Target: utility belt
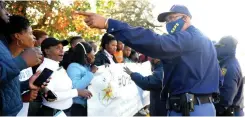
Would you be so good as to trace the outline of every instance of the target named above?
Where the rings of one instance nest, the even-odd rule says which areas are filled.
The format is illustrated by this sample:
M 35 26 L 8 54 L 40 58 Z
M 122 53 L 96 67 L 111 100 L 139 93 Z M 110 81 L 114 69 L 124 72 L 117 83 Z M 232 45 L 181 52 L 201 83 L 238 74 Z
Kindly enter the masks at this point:
M 197 95 L 186 93 L 185 94 L 170 96 L 167 101 L 166 107 L 168 110 L 172 110 L 179 113 L 182 113 L 182 116 L 190 116 L 190 112 L 193 112 L 194 110 L 194 105 L 196 105 L 208 103 L 212 103 L 212 97 L 211 93 L 210 95 Z
M 220 98 L 219 94 L 215 93 L 212 94 L 213 99 L 213 103 L 216 104 L 218 104 L 220 102 Z

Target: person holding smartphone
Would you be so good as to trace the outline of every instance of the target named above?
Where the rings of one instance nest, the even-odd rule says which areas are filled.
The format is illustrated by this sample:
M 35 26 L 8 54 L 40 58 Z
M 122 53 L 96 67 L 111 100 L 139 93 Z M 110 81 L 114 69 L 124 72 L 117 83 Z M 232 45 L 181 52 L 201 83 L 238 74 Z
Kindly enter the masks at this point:
M 41 71 L 47 68 L 53 71 L 50 82 L 47 86 L 48 92 L 49 92 L 47 96 L 48 97 L 54 97 L 53 100 L 47 100 L 47 98 L 43 97 L 43 100 L 42 105 L 38 113 L 39 116 L 52 116 L 56 114 L 57 112 L 62 111 L 68 115 L 69 115 L 70 107 L 72 106 L 73 102 L 72 98 L 79 96 L 86 98 L 90 98 L 92 95 L 88 90 L 84 89 L 73 89 L 72 82 L 68 75 L 67 74 L 64 68 L 59 66 L 59 62 L 62 61 L 64 53 L 63 49 L 63 45 L 64 46 L 68 45 L 68 41 L 65 40 L 61 41 L 51 37 L 44 40 L 41 45 L 41 49 L 45 58 L 44 59 L 43 63 L 39 66 L 37 70 L 41 70 Z M 50 94 L 51 96 L 48 95 Z
M 93 72 L 94 74 L 97 70 L 97 68 L 96 66 L 92 66 L 90 65 L 94 63 L 95 58 L 93 49 L 91 45 L 85 42 L 79 42 L 75 47 L 71 62 L 73 62 L 68 66 L 67 71 L 67 72 L 72 81 L 73 87 L 75 88 L 82 89 L 86 89 L 90 83 L 93 77 Z M 87 116 L 87 99 L 82 97 L 77 97 L 72 99 L 74 100 L 71 110 L 71 116 Z
M 24 50 L 25 49 L 34 47 L 34 42 L 35 44 L 34 38 L 33 40 L 34 36 L 32 33 L 32 30 L 30 25 L 29 20 L 22 16 L 16 15 L 11 15 L 9 21 L 10 21 L 7 26 L 8 26 L 8 31 L 7 35 L 8 35 L 10 40 L 9 47 L 11 53 L 13 57 L 16 57 L 20 55 Z M 28 90 L 27 88 L 25 91 L 21 92 L 22 94 L 23 107 L 19 113 L 18 112 L 18 116 L 27 116 L 29 106 L 29 102 L 31 97 L 30 93 L 31 94 L 37 95 L 38 90 L 31 90 L 27 93 L 26 91 Z M 25 69 L 20 72 L 19 78 L 20 82 L 24 83 L 24 82 L 28 81 L 28 80 L 33 74 L 31 67 L 30 67 L 26 69 Z M 23 97 L 28 97 L 24 99 Z M 25 95 L 29 94 L 28 95 L 28 96 Z M 27 94 L 24 94 L 25 93 Z
M 8 81 L 15 83 L 11 85 L 7 82 L 3 82 L 0 85 L 3 89 L 0 94 L 3 101 L 1 103 L 3 107 L 0 111 L 4 111 L 2 115 L 0 113 L 0 116 L 16 116 L 27 116 L 29 104 L 29 102 L 36 98 L 37 93 L 41 86 L 45 81 L 41 83 L 39 87 L 35 86 L 31 83 L 30 82 L 34 81 L 39 73 L 33 74 L 32 70 L 30 65 L 29 67 L 24 69 L 20 70 L 20 74 L 13 79 Z M 37 55 L 32 57 L 40 56 L 41 58 L 41 55 L 36 53 L 36 51 L 31 47 L 34 47 L 34 37 L 32 33 L 32 29 L 30 23 L 28 19 L 22 16 L 18 15 L 12 15 L 9 17 L 9 21 L 6 25 L 6 33 L 5 31 L 6 40 L 8 41 L 7 46 L 11 54 L 10 56 L 15 58 L 19 56 L 28 51 L 32 51 L 33 55 Z M 11 100 L 12 103 L 4 101 Z M 35 62 L 39 63 L 39 59 Z M 4 56 L 8 56 L 10 55 L 5 54 Z M 12 62 L 8 61 L 6 62 L 10 63 Z M 22 64 L 26 64 L 23 61 Z M 7 89 L 11 87 L 11 90 Z M 9 74 L 5 76 L 10 76 Z M 22 100 L 20 99 L 22 96 Z M 18 65 L 19 67 L 19 64 L 15 64 Z M 8 111 L 11 110 L 13 111 Z

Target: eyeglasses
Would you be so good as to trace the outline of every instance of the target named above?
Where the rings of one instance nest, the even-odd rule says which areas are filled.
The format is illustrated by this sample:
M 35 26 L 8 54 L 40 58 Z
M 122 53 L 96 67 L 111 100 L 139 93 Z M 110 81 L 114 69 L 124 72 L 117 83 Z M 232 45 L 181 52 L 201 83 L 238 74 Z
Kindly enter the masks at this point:
M 184 15 L 174 16 L 169 15 L 169 16 L 166 17 L 166 23 L 167 23 L 178 20 L 179 19 L 184 17 Z

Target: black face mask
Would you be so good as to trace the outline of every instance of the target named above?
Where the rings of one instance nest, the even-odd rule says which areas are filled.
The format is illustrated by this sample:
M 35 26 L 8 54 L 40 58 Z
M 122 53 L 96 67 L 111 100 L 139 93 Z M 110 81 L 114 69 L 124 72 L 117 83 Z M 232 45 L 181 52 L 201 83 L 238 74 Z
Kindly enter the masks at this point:
M 226 58 L 231 56 L 235 56 L 236 51 L 236 47 L 234 47 L 230 45 L 226 44 L 225 46 L 225 44 L 222 46 L 216 46 L 216 49 L 218 60 L 222 60 Z
M 237 41 L 234 37 L 230 36 L 224 36 L 226 37 L 222 37 L 220 41 L 216 44 L 215 45 L 218 58 L 220 60 L 224 59 L 228 57 L 228 58 L 234 56 L 235 56 L 236 51 Z

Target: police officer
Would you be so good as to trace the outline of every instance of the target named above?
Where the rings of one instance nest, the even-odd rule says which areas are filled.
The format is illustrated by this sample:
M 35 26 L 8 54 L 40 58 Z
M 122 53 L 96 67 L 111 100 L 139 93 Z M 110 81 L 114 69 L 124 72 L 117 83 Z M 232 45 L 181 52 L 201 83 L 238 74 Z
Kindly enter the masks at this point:
M 180 5 L 174 5 L 169 12 L 162 13 L 158 17 L 158 21 L 162 22 L 166 22 L 166 27 L 169 34 L 167 35 L 158 35 L 150 30 L 139 27 L 133 27 L 123 22 L 112 19 L 108 19 L 94 13 L 76 12 L 87 17 L 85 20 L 88 26 L 101 29 L 107 29 L 107 32 L 115 36 L 115 38 L 121 41 L 126 45 L 145 55 L 155 58 L 161 59 L 164 63 L 164 68 L 165 76 L 163 85 L 168 89 L 169 95 L 169 115 L 172 116 L 212 116 L 216 116 L 215 108 L 212 102 L 212 94 L 219 92 L 219 66 L 214 46 L 210 40 L 191 24 L 191 20 L 192 16 L 187 7 Z
M 228 115 L 234 116 L 232 115 L 239 116 L 243 116 L 243 106 L 244 108 L 243 101 L 243 86 L 244 78 L 242 78 L 242 75 L 240 66 L 238 61 L 235 56 L 236 52 L 237 40 L 231 36 L 224 36 L 216 45 L 217 55 L 220 62 L 220 66 L 222 71 L 222 75 L 224 76 L 224 81 L 223 85 L 220 89 L 220 102 L 216 105 L 216 109 L 217 115 L 222 116 L 230 116 Z
M 164 97 L 163 96 L 161 101 L 160 99 L 160 95 L 162 86 L 163 72 L 163 66 L 161 61 L 159 60 L 161 59 L 154 59 L 154 57 L 151 61 L 152 73 L 152 75 L 147 76 L 143 76 L 142 74 L 135 72 L 133 72 L 127 67 L 124 68 L 125 72 L 129 75 L 130 75 L 131 79 L 135 82 L 135 84 L 144 90 L 146 90 L 150 91 L 150 116 L 165 116 L 167 115 L 166 104 L 166 98 Z

